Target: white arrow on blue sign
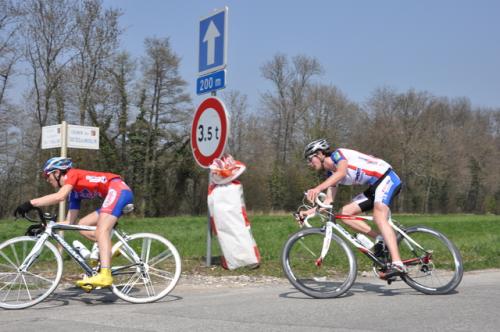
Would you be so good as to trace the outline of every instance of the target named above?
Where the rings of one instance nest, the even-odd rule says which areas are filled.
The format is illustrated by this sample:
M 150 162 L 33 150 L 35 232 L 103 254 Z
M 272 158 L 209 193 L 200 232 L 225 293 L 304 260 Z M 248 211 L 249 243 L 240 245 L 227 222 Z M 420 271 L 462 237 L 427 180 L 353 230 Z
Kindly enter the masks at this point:
M 199 64 L 199 76 L 222 69 L 226 67 L 227 49 L 227 29 L 228 7 L 223 8 L 225 9 L 218 10 L 209 16 L 201 19 L 199 23 L 199 42 L 198 46 L 199 50 L 199 56 L 198 60 Z

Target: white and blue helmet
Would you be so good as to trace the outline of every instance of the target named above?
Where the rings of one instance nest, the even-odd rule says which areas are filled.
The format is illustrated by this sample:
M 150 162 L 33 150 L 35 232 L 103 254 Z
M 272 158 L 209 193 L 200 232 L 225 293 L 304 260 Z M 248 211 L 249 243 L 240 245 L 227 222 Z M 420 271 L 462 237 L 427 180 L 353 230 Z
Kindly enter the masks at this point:
M 71 158 L 61 157 L 52 157 L 54 158 L 51 158 L 44 164 L 43 169 L 44 175 L 47 176 L 57 170 L 64 171 L 66 171 L 72 168 L 72 163 Z
M 304 157 L 306 160 L 310 156 L 318 152 L 318 151 L 322 151 L 324 152 L 329 150 L 330 146 L 326 139 L 318 139 L 311 142 L 305 147 L 304 152 Z

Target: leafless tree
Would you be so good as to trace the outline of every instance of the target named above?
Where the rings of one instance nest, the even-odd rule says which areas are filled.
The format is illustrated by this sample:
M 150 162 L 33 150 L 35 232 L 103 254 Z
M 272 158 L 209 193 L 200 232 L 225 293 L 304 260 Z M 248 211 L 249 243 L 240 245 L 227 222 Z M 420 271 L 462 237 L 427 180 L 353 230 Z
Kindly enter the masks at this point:
M 274 143 L 277 159 L 282 163 L 288 162 L 291 150 L 295 146 L 296 138 L 296 131 L 301 129 L 297 127 L 299 120 L 302 119 L 307 109 L 307 92 L 313 78 L 322 73 L 322 67 L 316 59 L 303 56 L 295 56 L 290 64 L 286 55 L 278 54 L 271 61 L 265 63 L 261 68 L 261 72 L 263 77 L 272 83 L 274 91 L 265 92 L 262 96 L 263 108 L 265 111 L 265 116 L 269 118 L 270 129 L 269 127 L 270 139 Z
M 106 69 L 115 53 L 118 43 L 118 37 L 120 33 L 118 22 L 121 12 L 115 9 L 104 9 L 101 0 L 84 0 L 81 5 L 75 8 L 75 26 L 74 37 L 71 39 L 72 45 L 76 52 L 76 56 L 72 58 L 70 69 L 72 76 L 72 84 L 75 89 L 80 125 L 85 125 L 86 115 L 96 109 L 95 105 L 100 97 L 96 96 L 100 90 L 96 88 L 100 79 L 107 74 Z M 93 119 L 97 119 L 97 114 L 91 114 Z
M 246 120 L 248 117 L 248 111 L 247 96 L 238 91 L 233 90 L 223 94 L 223 98 L 225 102 L 226 107 L 228 110 L 230 122 L 230 134 L 228 140 L 228 150 L 233 156 L 241 158 L 242 153 L 245 142 L 246 124 Z
M 10 1 L 6 0 L 0 0 L 0 124 L 7 118 L 1 114 L 6 111 L 7 106 L 4 99 L 9 80 L 14 71 L 14 67 L 20 58 L 19 45 L 19 26 L 20 12 L 17 6 Z
M 55 117 L 53 113 L 55 93 L 61 84 L 65 69 L 75 55 L 70 48 L 75 29 L 74 18 L 71 11 L 77 5 L 75 1 L 67 0 L 28 0 L 22 4 L 23 14 L 23 32 L 25 40 L 26 57 L 32 69 L 32 80 L 35 99 L 35 117 L 40 127 L 46 126 L 50 114 Z

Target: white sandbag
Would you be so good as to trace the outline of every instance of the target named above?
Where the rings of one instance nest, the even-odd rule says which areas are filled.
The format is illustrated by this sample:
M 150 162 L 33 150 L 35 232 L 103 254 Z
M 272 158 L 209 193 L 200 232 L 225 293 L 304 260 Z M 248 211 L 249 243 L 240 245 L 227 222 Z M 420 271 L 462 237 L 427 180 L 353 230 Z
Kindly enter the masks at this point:
M 239 181 L 234 181 L 228 184 L 220 185 L 212 184 L 209 189 L 208 198 L 208 204 L 213 234 L 217 236 L 223 256 L 223 267 L 232 270 L 241 267 L 248 266 L 255 267 L 259 265 L 260 261 L 260 254 L 252 234 L 250 224 L 246 212 L 243 195 L 243 187 Z

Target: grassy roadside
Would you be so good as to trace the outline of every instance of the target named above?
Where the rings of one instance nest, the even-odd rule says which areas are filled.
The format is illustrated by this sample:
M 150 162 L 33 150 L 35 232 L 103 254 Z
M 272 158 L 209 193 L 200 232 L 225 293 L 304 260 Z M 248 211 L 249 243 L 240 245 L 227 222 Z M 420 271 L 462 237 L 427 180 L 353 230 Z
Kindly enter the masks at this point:
M 258 245 L 262 258 L 262 263 L 259 269 L 252 270 L 244 268 L 233 271 L 227 271 L 218 266 L 205 267 L 207 221 L 207 217 L 200 217 L 138 218 L 126 218 L 120 221 L 120 228 L 128 233 L 149 232 L 161 234 L 170 240 L 178 249 L 183 260 L 183 272 L 213 275 L 238 275 L 242 274 L 255 275 L 282 276 L 281 268 L 279 260 L 282 246 L 290 234 L 298 230 L 298 228 L 290 215 L 251 215 L 252 231 Z M 488 215 L 398 215 L 394 217 L 405 226 L 418 225 L 426 225 L 444 233 L 454 242 L 459 249 L 463 257 L 465 270 L 500 268 L 500 216 Z M 0 243 L 11 237 L 23 235 L 26 229 L 30 224 L 24 221 L 2 220 L 0 224 Z M 371 266 L 370 261 L 364 257 L 358 255 L 359 270 L 368 270 Z M 71 261 L 66 260 L 65 273 L 76 273 L 80 269 Z M 65 232 L 65 238 L 70 241 L 81 238 L 76 232 Z M 212 255 L 217 256 L 220 252 L 215 237 L 212 248 Z M 90 246 L 90 242 L 82 241 Z

